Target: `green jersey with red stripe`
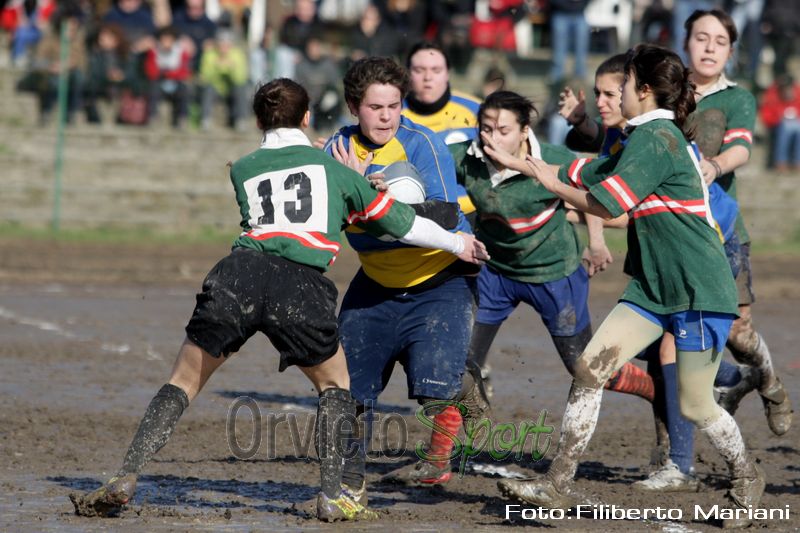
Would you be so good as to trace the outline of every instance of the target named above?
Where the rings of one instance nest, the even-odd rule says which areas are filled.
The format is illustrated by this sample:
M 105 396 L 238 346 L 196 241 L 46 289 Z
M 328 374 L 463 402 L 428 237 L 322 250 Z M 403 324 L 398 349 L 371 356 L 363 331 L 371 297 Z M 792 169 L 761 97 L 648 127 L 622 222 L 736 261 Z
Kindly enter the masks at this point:
M 580 159 L 561 169 L 559 177 L 562 181 L 587 190 L 615 217 L 627 212 L 630 217 L 628 232 L 628 252 L 624 269 L 632 278 L 621 298 L 656 313 L 667 314 L 688 310 L 701 310 L 736 314 L 737 310 L 737 296 L 734 281 L 710 211 L 707 189 L 702 179 L 698 161 L 692 148 L 671 119 L 672 112 L 658 110 L 633 119 L 628 123 L 635 126 L 624 149 L 614 156 L 593 160 Z
M 497 173 L 476 142 L 469 141 L 448 145 L 456 162 L 456 171 L 459 183 L 463 184 L 477 212 L 476 237 L 485 244 L 491 257 L 488 263 L 499 272 L 511 279 L 532 283 L 544 283 L 560 279 L 574 272 L 580 264 L 580 245 L 573 226 L 566 221 L 563 202 L 531 178 L 514 172 Z M 538 143 L 531 134 L 529 141 L 535 156 L 557 165 L 567 164 L 574 159 L 574 154 L 564 147 Z
M 240 209 L 243 231 L 234 243 L 234 247 L 247 247 L 325 270 L 333 263 L 341 247 L 341 232 L 344 227 L 356 223 L 379 236 L 387 234 L 399 239 L 409 231 L 415 217 L 414 210 L 385 194 L 376 192 L 364 177 L 334 160 L 322 151 L 312 147 L 301 130 L 287 128 L 268 131 L 261 148 L 241 158 L 232 165 L 230 175 Z
M 725 130 L 720 150 L 720 154 L 735 146 L 743 146 L 750 152 L 752 148 L 756 113 L 756 104 L 755 99 L 751 93 L 729 82 L 723 80 L 718 87 L 713 88 L 711 92 L 705 94 L 697 103 L 696 113 L 700 119 L 696 121 L 698 136 L 702 135 L 704 128 L 714 128 L 714 121 L 703 120 L 703 114 L 709 110 L 716 109 L 721 110 L 726 119 Z M 729 172 L 716 180 L 731 197 L 737 198 L 735 172 Z M 740 211 L 736 223 L 736 228 L 741 244 L 749 243 L 750 239 L 743 222 Z M 707 157 L 712 157 L 718 154 L 703 154 Z

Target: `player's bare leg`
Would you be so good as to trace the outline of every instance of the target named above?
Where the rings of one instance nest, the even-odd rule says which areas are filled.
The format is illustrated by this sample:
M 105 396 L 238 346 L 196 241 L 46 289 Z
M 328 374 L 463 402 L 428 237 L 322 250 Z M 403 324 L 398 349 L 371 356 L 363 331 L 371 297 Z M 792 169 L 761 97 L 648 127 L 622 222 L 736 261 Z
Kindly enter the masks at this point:
M 183 412 L 203 387 L 214 372 L 226 359 L 222 357 L 214 357 L 200 348 L 189 340 L 185 339 L 180 349 L 168 383 L 162 387 L 151 401 L 140 423 L 139 427 L 127 452 L 121 470 L 103 486 L 83 496 L 70 495 L 77 514 L 85 516 L 112 516 L 118 514 L 122 507 L 130 501 L 135 493 L 137 477 L 141 470 L 160 449 L 167 443 Z

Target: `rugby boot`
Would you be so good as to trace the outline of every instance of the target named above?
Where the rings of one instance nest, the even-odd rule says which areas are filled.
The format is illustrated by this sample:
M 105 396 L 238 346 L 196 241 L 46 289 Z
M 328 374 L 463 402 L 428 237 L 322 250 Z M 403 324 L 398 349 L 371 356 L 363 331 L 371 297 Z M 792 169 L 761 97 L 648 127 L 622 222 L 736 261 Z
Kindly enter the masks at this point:
M 342 521 L 373 520 L 378 519 L 378 514 L 368 509 L 357 501 L 351 492 L 343 488 L 338 497 L 334 498 L 330 498 L 323 492 L 319 492 L 317 499 L 317 519 L 327 522 Z
M 463 417 L 463 422 L 465 427 L 473 426 L 482 419 L 487 418 L 490 414 L 491 406 L 480 367 L 472 361 L 467 361 L 467 370 L 471 379 L 464 378 L 466 388 L 456 400 L 468 410 Z
M 635 482 L 633 486 L 643 491 L 652 492 L 697 492 L 700 487 L 700 482 L 692 472 L 687 474 L 683 473 L 675 463 L 668 459 L 665 465 L 651 473 L 646 479 Z
M 560 488 L 547 476 L 538 478 L 524 480 L 512 479 L 500 479 L 497 484 L 500 491 L 506 497 L 535 505 L 543 508 L 568 510 L 577 503 L 568 488 Z
M 108 482 L 99 488 L 85 495 L 81 496 L 70 493 L 69 497 L 73 504 L 77 515 L 91 517 L 97 516 L 104 517 L 117 516 L 121 510 L 133 497 L 136 487 L 137 477 L 134 473 L 112 477 Z
M 780 436 L 784 434 L 791 428 L 793 412 L 789 396 L 779 378 L 776 378 L 776 383 L 769 389 L 765 392 L 760 393 L 768 423 L 770 429 L 775 435 Z
M 749 475 L 744 476 L 732 479 L 731 483 L 731 487 L 727 495 L 731 503 L 730 507 L 734 512 L 739 509 L 751 512 L 758 507 L 765 488 L 765 475 L 761 468 L 752 462 Z M 734 529 L 747 527 L 752 524 L 752 519 L 747 516 L 743 511 L 742 516 L 722 519 L 722 529 Z
M 380 480 L 384 482 L 397 483 L 411 486 L 444 484 L 450 480 L 452 476 L 451 466 L 449 461 L 443 464 L 420 460 L 415 463 L 402 467 L 387 474 Z
M 738 367 L 741 377 L 740 381 L 734 386 L 721 390 L 718 400 L 718 404 L 730 414 L 734 415 L 738 408 L 740 401 L 749 393 L 757 389 L 761 379 L 760 374 L 757 370 L 749 366 L 742 365 Z
M 369 507 L 368 506 L 368 497 L 366 489 L 366 481 L 364 481 L 359 488 L 355 488 L 347 484 L 343 483 L 342 486 L 342 491 L 347 494 L 350 498 L 365 508 Z

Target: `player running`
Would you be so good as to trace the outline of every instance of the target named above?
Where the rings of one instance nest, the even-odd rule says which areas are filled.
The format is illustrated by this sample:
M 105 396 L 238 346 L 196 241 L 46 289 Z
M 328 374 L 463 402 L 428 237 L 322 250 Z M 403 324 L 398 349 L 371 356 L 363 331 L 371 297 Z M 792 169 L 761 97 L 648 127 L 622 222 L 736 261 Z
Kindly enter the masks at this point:
M 233 244 L 233 251 L 211 270 L 205 280 L 169 380 L 150 402 L 118 473 L 100 488 L 83 496 L 70 496 L 79 515 L 114 515 L 133 498 L 139 473 L 167 442 L 182 414 L 218 367 L 259 331 L 266 335 L 280 354 L 279 371 L 296 364 L 320 393 L 316 427 L 318 453 L 320 458 L 321 490 L 317 499 L 317 516 L 323 520 L 376 518 L 342 489 L 341 420 L 356 416 L 346 361 L 339 343 L 336 317 L 337 289 L 323 274 L 334 261 L 340 249 L 340 232 L 344 226 L 357 222 L 365 229 L 379 235 L 390 234 L 404 243 L 439 249 L 464 262 L 477 263 L 486 258 L 484 247 L 470 235 L 450 234 L 430 221 L 416 217 L 412 209 L 374 190 L 364 178 L 312 147 L 302 130 L 309 126 L 309 97 L 302 87 L 289 79 L 277 79 L 261 87 L 255 94 L 253 108 L 264 137 L 260 148 L 232 164 L 230 175 L 242 217 L 243 231 Z
M 594 432 L 600 407 L 603 385 L 610 374 L 669 330 L 675 335 L 681 410 L 709 439 L 731 468 L 732 487 L 729 493 L 733 509 L 756 508 L 766 487 L 763 472 L 748 455 L 735 420 L 714 401 L 713 384 L 730 327 L 737 314 L 736 287 L 710 213 L 707 194 L 698 161 L 681 128 L 694 108 L 693 86 L 677 54 L 653 45 L 638 45 L 629 55 L 622 95 L 622 111 L 628 119 L 629 140 L 618 156 L 561 168 L 557 174 L 542 161 L 529 158 L 528 165 L 517 165 L 520 171 L 536 177 L 545 187 L 578 209 L 608 219 L 630 211 L 633 221 L 629 226 L 626 271 L 633 277 L 616 307 L 609 314 L 579 359 L 564 416 L 558 450 L 545 477 L 531 480 L 501 480 L 497 485 L 505 495 L 547 508 L 569 508 L 575 503 L 570 491 L 579 460 Z M 745 515 L 723 520 L 723 527 L 744 527 L 751 522 Z

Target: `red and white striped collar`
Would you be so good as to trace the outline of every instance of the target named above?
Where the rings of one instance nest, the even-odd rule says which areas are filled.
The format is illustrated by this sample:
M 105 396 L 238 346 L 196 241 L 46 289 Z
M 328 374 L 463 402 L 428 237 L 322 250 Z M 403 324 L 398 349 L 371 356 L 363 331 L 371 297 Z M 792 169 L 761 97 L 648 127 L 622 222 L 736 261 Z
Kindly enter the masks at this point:
M 276 128 L 265 132 L 261 144 L 261 148 L 268 149 L 275 149 L 293 146 L 312 146 L 310 141 L 300 129 L 294 128 Z

